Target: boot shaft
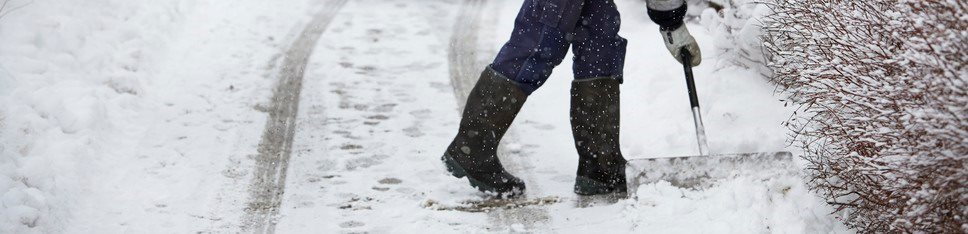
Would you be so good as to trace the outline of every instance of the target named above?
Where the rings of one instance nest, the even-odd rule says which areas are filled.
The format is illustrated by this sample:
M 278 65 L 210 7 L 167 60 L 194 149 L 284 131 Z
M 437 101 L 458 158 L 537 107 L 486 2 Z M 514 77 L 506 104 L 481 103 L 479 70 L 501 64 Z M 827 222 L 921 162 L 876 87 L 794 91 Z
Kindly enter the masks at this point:
M 460 178 L 467 177 L 469 183 L 480 191 L 504 197 L 511 197 L 523 194 L 525 187 L 524 182 L 506 171 L 497 156 L 497 149 L 501 139 L 515 118 L 527 97 L 517 85 L 488 67 L 481 75 L 478 81 L 468 96 L 457 135 L 448 147 L 441 159 L 453 176 Z
M 489 131 L 495 135 L 488 137 L 492 140 L 499 140 L 509 127 L 525 102 L 527 97 L 518 85 L 498 73 L 489 66 L 482 73 L 478 81 L 468 95 L 462 116 L 461 127 L 467 130 L 475 130 L 477 129 Z
M 626 161 L 621 153 L 619 141 L 620 121 L 620 102 L 619 81 L 611 78 L 599 78 L 601 79 L 581 80 L 572 83 L 571 95 L 571 117 L 572 131 L 579 156 L 579 164 L 574 192 L 581 195 L 603 194 L 616 192 L 621 193 L 627 192 L 625 170 Z
M 581 157 L 587 157 L 591 156 L 603 160 L 611 160 L 615 156 L 622 158 L 619 149 L 620 115 L 620 100 L 619 81 L 609 78 L 598 78 L 600 79 L 582 80 L 574 81 L 571 90 L 571 116 L 572 132 L 575 139 L 575 143 Z
M 454 140 L 448 148 L 447 154 L 466 167 L 471 171 L 493 171 L 499 169 L 503 170 L 497 157 L 497 148 L 501 140 L 523 105 L 527 97 L 516 84 L 502 76 L 489 67 L 481 75 L 478 81 L 468 96 L 464 109 L 458 133 Z

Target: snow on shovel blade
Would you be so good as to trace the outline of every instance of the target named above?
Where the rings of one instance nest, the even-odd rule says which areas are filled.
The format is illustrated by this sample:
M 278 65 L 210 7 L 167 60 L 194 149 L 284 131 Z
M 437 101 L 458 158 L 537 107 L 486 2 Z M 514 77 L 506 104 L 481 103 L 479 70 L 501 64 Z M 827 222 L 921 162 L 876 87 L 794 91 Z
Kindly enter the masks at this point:
M 798 174 L 799 170 L 794 166 L 791 152 L 767 152 L 763 153 L 752 153 L 662 158 L 635 159 L 629 160 L 626 169 L 630 194 L 634 194 L 639 185 L 648 184 L 663 181 L 667 181 L 674 186 L 688 188 L 693 188 L 710 186 L 717 180 L 734 178 L 740 176 L 750 176 L 761 177 L 765 179 L 775 176 L 782 175 Z

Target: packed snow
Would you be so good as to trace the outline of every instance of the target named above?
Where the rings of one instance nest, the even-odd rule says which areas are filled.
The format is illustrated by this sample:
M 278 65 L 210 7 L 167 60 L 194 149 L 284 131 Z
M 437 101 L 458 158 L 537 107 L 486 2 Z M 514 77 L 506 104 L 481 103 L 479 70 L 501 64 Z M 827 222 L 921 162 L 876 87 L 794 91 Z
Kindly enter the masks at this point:
M 186 0 L 93 0 L 89 1 L 17 0 L 8 3 L 19 7 L 0 18 L 0 170 L 0 233 L 122 233 L 246 232 L 250 185 L 270 100 L 284 54 L 326 0 L 274 2 L 244 0 L 227 2 Z M 780 176 L 766 179 L 742 177 L 723 179 L 717 186 L 701 189 L 678 188 L 666 182 L 641 185 L 631 199 L 589 206 L 578 205 L 572 189 L 577 162 L 568 117 L 571 62 L 567 58 L 544 87 L 531 95 L 502 144 L 507 169 L 527 181 L 529 198 L 550 198 L 555 202 L 479 213 L 440 209 L 483 200 L 483 196 L 463 180 L 449 177 L 438 158 L 458 128 L 461 85 L 450 74 L 477 74 L 510 34 L 521 1 L 359 0 L 347 2 L 329 22 L 311 56 L 305 72 L 282 203 L 273 221 L 278 233 L 357 232 L 394 233 L 539 232 L 679 233 L 712 232 L 847 233 L 833 209 L 808 190 L 799 176 Z M 736 45 L 723 40 L 755 41 L 754 31 L 726 32 L 718 28 L 725 24 L 734 25 L 705 11 L 697 22 L 688 25 L 704 51 L 703 65 L 694 70 L 712 153 L 791 151 L 783 124 L 791 115 L 757 67 L 735 66 L 736 54 L 720 47 Z M 647 18 L 643 1 L 616 0 L 623 17 L 622 36 L 630 40 L 622 94 L 622 147 L 628 159 L 692 155 L 698 153 L 681 67 L 665 50 L 656 26 Z M 475 40 L 454 53 L 454 32 L 473 32 Z M 457 66 L 454 56 L 473 60 Z

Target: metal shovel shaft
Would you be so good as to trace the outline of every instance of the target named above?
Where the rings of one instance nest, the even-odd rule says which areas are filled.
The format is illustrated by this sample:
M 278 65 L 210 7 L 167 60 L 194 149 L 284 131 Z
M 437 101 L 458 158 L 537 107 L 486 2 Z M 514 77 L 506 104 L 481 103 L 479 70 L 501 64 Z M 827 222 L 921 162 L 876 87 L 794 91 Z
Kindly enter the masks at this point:
M 708 155 L 708 145 L 706 140 L 706 136 L 701 116 L 699 103 L 694 81 L 691 63 L 692 56 L 686 48 L 681 48 L 682 62 L 686 78 L 686 80 L 695 127 L 696 129 L 697 140 L 699 147 L 699 154 L 703 156 Z

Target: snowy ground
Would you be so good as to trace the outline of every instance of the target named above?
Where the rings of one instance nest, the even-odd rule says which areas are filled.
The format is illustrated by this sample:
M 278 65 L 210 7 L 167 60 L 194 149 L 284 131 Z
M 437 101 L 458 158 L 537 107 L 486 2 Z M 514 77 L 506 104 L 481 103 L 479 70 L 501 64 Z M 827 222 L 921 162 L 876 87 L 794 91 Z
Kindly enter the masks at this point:
M 221 3 L 185 0 L 145 1 L 102 0 L 72 3 L 38 0 L 0 20 L 0 157 L 0 232 L 140 233 L 241 232 L 264 230 L 286 233 L 348 232 L 400 233 L 447 232 L 653 232 L 666 233 L 720 232 L 848 233 L 822 201 L 807 191 L 798 177 L 777 177 L 765 181 L 742 177 L 723 181 L 716 187 L 698 191 L 674 187 L 666 183 L 643 185 L 635 193 L 639 199 L 589 207 L 578 206 L 571 191 L 577 160 L 567 119 L 571 61 L 564 62 L 545 86 L 530 97 L 500 149 L 508 169 L 528 182 L 527 197 L 559 199 L 558 203 L 476 213 L 438 209 L 481 199 L 481 195 L 461 180 L 447 176 L 438 158 L 456 131 L 462 97 L 509 33 L 520 1 L 299 0 L 283 4 L 246 0 Z M 617 0 L 623 16 L 622 35 L 630 40 L 622 98 L 622 150 L 629 159 L 697 154 L 682 71 L 661 44 L 657 27 L 648 20 L 641 0 Z M 706 52 L 703 65 L 695 70 L 712 152 L 720 153 L 786 150 L 784 129 L 780 124 L 793 113 L 773 96 L 773 88 L 753 71 L 728 66 L 713 52 L 712 38 L 698 24 L 689 26 Z M 279 102 L 299 107 L 293 114 L 291 151 L 280 151 L 280 162 L 264 163 L 268 121 L 277 119 L 268 115 Z M 275 81 L 291 75 L 292 66 L 301 66 L 301 92 L 293 92 L 299 99 L 273 100 Z M 297 45 L 318 30 L 312 46 Z M 259 180 L 265 171 L 272 171 L 272 184 Z M 264 188 L 279 192 L 257 197 Z M 305 52 L 309 61 L 292 59 Z

